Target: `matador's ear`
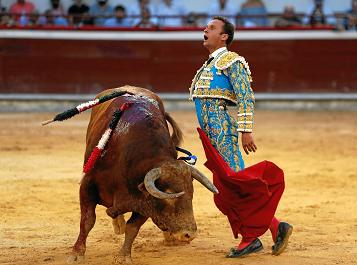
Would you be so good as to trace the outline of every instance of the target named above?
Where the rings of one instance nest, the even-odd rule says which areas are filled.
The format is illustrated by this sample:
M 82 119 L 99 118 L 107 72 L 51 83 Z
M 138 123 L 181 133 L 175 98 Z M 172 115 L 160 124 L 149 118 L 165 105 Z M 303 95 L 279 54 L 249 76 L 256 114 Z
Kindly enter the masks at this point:
M 224 41 L 225 44 L 229 36 L 227 33 L 223 33 L 222 35 L 221 33 L 221 40 Z

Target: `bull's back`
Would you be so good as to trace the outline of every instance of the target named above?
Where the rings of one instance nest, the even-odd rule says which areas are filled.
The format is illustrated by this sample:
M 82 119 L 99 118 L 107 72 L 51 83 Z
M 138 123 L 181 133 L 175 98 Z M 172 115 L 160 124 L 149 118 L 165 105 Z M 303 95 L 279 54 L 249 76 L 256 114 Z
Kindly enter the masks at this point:
M 124 95 L 101 104 L 93 109 L 87 132 L 87 148 L 85 158 L 87 160 L 91 152 L 96 145 L 107 128 L 113 117 L 113 113 L 119 109 L 125 103 L 130 103 L 134 104 L 129 109 L 125 110 L 120 119 L 116 128 L 112 135 L 109 143 L 124 150 L 142 147 L 142 156 L 154 151 L 158 152 L 162 149 L 172 149 L 172 141 L 171 143 L 169 132 L 165 118 L 160 107 L 161 100 L 157 101 L 151 94 L 147 92 L 134 87 L 130 92 L 136 91 L 136 95 Z M 107 90 L 98 95 L 99 97 L 112 92 L 114 90 Z M 171 154 L 173 150 L 169 150 Z
M 105 95 L 107 95 L 115 91 L 126 91 L 132 94 L 137 95 L 141 95 L 152 99 L 158 102 L 160 110 L 164 113 L 165 113 L 164 107 L 162 102 L 160 98 L 154 93 L 151 91 L 147 89 L 138 87 L 130 86 L 126 85 L 128 86 L 124 86 L 116 88 L 108 89 L 103 91 L 96 96 L 96 98 L 99 98 Z M 92 109 L 92 117 L 91 119 L 104 110 L 107 109 L 108 105 L 110 105 L 111 101 L 112 100 L 105 102 L 97 106 Z

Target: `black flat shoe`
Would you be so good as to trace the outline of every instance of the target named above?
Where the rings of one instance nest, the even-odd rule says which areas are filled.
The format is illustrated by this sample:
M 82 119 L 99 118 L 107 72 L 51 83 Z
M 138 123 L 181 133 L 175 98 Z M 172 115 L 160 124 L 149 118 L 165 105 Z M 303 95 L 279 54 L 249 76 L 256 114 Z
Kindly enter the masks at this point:
M 258 252 L 259 251 L 263 249 L 263 246 L 260 240 L 257 238 L 246 247 L 242 249 L 239 250 L 235 248 L 232 248 L 230 251 L 226 256 L 228 258 L 234 258 L 243 257 L 252 253 Z
M 280 255 L 286 248 L 287 247 L 289 238 L 292 233 L 293 229 L 293 227 L 289 224 L 285 222 L 280 222 L 278 228 L 277 236 L 275 244 L 272 247 L 272 255 Z

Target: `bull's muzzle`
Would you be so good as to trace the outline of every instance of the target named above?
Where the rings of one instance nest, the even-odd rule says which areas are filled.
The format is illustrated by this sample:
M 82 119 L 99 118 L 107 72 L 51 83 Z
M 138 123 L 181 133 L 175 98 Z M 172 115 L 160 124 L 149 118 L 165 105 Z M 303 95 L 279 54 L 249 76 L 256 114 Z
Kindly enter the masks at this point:
M 183 231 L 174 233 L 168 232 L 163 232 L 164 236 L 164 241 L 165 245 L 179 245 L 183 244 L 188 243 L 194 239 L 196 237 L 197 233 L 192 231 Z

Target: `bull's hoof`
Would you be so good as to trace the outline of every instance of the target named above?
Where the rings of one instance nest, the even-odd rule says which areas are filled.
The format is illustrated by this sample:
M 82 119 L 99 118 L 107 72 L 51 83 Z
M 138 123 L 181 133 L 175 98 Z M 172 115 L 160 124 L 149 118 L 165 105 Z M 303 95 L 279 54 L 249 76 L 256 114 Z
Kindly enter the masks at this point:
M 71 255 L 67 257 L 67 263 L 82 263 L 84 260 L 84 255 L 71 254 Z
M 132 260 L 130 256 L 116 255 L 115 255 L 113 260 L 113 264 L 116 265 L 133 265 Z
M 114 233 L 120 235 L 125 233 L 125 229 L 126 225 L 125 220 L 123 215 L 120 215 L 116 217 L 116 218 L 112 220 L 113 230 L 114 228 Z

